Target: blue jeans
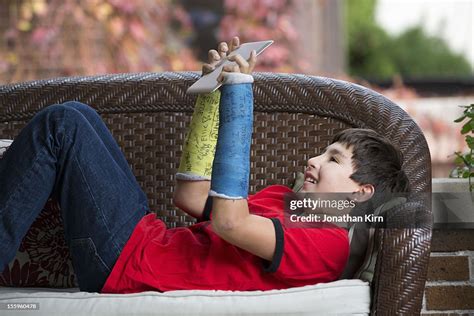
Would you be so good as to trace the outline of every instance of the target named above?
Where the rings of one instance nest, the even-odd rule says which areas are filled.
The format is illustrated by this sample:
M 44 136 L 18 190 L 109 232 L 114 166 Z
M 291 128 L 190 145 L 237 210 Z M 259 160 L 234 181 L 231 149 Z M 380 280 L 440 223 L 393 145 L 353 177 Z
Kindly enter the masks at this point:
M 146 194 L 140 188 L 122 152 L 97 112 L 87 105 L 76 102 L 68 102 L 63 104 L 50 106 L 38 112 L 20 133 L 0 161 L 0 270 L 13 259 L 24 236 L 50 196 L 57 198 L 61 208 L 66 242 L 69 247 L 80 290 L 93 292 L 100 291 L 137 223 L 149 210 Z

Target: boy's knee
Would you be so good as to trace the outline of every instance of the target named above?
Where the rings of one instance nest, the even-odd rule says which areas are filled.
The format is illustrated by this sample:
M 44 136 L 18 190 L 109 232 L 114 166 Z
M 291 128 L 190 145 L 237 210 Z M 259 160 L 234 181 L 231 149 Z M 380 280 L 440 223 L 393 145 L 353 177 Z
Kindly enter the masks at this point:
M 88 112 L 92 113 L 97 114 L 97 113 L 93 108 L 86 104 L 82 103 L 78 101 L 68 101 L 62 104 L 61 105 L 73 108 L 83 113 Z
M 53 104 L 55 105 L 50 105 L 42 109 L 38 112 L 35 115 L 35 119 L 38 120 L 52 120 L 63 119 L 64 115 L 64 108 L 62 105 L 58 104 Z
M 35 119 L 41 121 L 45 123 L 48 122 L 52 123 L 56 122 L 59 123 L 63 123 L 67 120 L 72 122 L 79 123 L 86 120 L 84 116 L 75 108 L 65 104 L 54 104 L 56 105 L 51 105 L 43 109 L 36 114 Z

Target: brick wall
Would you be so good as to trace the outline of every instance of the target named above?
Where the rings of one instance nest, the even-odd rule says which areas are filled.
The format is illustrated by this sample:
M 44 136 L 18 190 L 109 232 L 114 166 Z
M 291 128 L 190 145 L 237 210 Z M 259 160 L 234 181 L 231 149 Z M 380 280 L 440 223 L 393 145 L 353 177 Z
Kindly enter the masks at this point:
M 449 230 L 445 229 L 433 230 L 433 236 L 428 274 L 423 301 L 422 315 L 474 315 L 474 230 L 470 229 Z

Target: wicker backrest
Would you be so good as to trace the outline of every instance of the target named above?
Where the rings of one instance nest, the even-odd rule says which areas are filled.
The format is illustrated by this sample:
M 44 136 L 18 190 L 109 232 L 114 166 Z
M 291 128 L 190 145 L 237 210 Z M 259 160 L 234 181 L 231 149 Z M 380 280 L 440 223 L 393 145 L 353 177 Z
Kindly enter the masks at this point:
M 99 111 L 124 152 L 139 182 L 148 195 L 151 208 L 171 227 L 190 224 L 194 222 L 191 218 L 173 207 L 171 201 L 175 173 L 178 166 L 181 149 L 194 104 L 195 96 L 186 95 L 185 91 L 200 75 L 191 72 L 177 73 L 171 72 L 111 75 L 88 77 L 61 78 L 10 85 L 0 87 L 0 138 L 14 138 L 27 121 L 39 110 L 49 105 L 70 100 L 76 100 L 89 104 Z M 271 184 L 288 184 L 297 171 L 302 171 L 307 159 L 317 154 L 328 144 L 335 133 L 349 127 L 372 128 L 389 138 L 404 153 L 404 167 L 415 192 L 431 192 L 431 178 L 430 155 L 424 136 L 413 120 L 402 110 L 388 99 L 373 91 L 355 84 L 326 78 L 301 75 L 256 73 L 254 88 L 255 105 L 254 130 L 252 148 L 251 193 Z M 378 230 L 376 235 L 380 250 L 373 285 L 372 312 L 382 313 L 416 313 L 420 311 L 429 255 L 432 223 L 427 218 L 418 229 L 392 229 Z M 414 208 L 420 208 L 430 219 L 431 208 L 414 200 Z M 401 218 L 414 211 L 408 207 L 401 211 Z

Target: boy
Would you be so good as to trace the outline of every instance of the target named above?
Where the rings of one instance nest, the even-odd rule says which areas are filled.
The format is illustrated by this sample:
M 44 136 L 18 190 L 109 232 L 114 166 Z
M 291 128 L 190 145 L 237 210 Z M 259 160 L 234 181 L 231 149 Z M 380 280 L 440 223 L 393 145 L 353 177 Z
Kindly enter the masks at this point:
M 252 120 L 252 79 L 250 74 L 256 61 L 254 54 L 249 61 L 234 56 L 237 66 L 226 68 L 222 78 L 225 84 L 220 98 L 207 96 L 198 101 L 181 159 L 174 201 L 179 207 L 202 221 L 193 226 L 169 229 L 153 214 L 144 215 L 149 212 L 145 194 L 139 187 L 118 147 L 98 115 L 87 106 L 74 102 L 49 107 L 38 113 L 22 131 L 0 162 L 0 217 L 0 239 L 5 246 L 0 250 L 0 264 L 6 264 L 11 260 L 22 238 L 52 192 L 58 198 L 63 214 L 66 237 L 81 290 L 108 293 L 129 293 L 150 290 L 165 291 L 179 289 L 263 290 L 285 288 L 332 281 L 338 278 L 346 263 L 349 251 L 347 232 L 342 229 L 286 229 L 282 220 L 283 194 L 291 191 L 283 186 L 272 186 L 248 197 L 249 154 Z M 355 157 L 359 151 L 368 152 L 363 142 L 373 136 L 369 130 L 364 133 L 343 134 L 323 154 L 308 161 L 304 190 L 308 192 L 353 192 L 360 201 L 368 200 L 385 186 L 392 188 L 404 187 L 399 155 L 387 158 L 381 150 L 376 166 L 397 175 L 379 180 L 368 172 L 358 173 L 367 169 L 363 156 Z M 221 42 L 218 54 L 203 70 L 209 70 L 229 49 Z M 203 210 L 212 210 L 212 221 L 207 221 Z M 239 45 L 238 39 L 234 37 L 230 51 Z M 373 143 L 381 143 L 374 135 Z M 219 110 L 219 124 L 215 119 Z

